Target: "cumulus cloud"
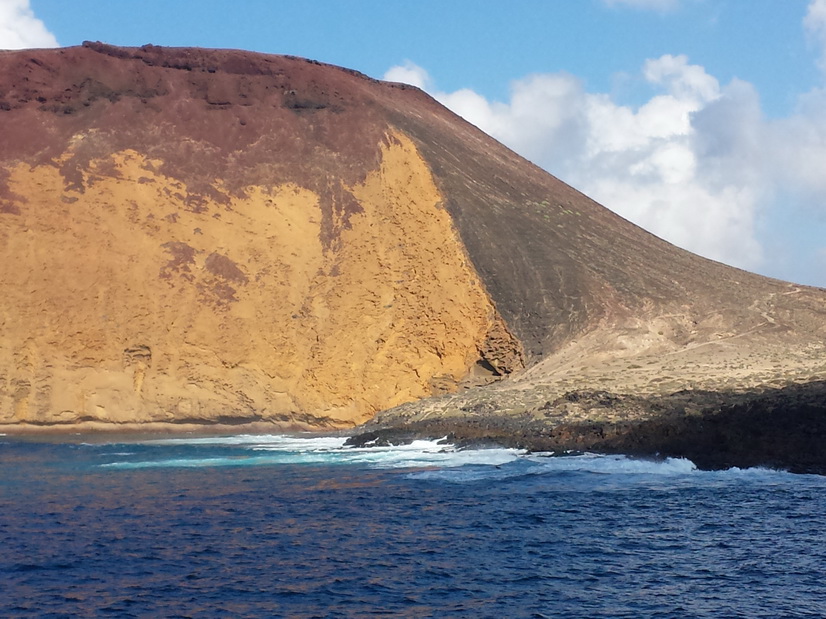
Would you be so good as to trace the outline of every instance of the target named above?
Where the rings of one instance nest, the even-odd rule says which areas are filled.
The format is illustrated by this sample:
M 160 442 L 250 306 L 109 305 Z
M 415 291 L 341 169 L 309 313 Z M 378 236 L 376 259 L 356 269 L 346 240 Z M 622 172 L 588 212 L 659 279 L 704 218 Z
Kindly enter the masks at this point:
M 723 87 L 700 66 L 691 64 L 686 56 L 666 55 L 647 61 L 641 69 L 642 76 L 657 92 L 650 100 L 637 107 L 622 106 L 605 93 L 588 93 L 579 78 L 563 73 L 533 75 L 512 82 L 508 101 L 491 101 L 468 89 L 447 93 L 430 89 L 435 98 L 507 145 L 626 218 L 676 244 L 705 256 L 746 268 L 758 268 L 763 257 L 756 235 L 756 216 L 766 189 L 755 144 L 765 137 L 757 94 L 748 84 L 736 81 Z M 406 66 L 423 84 L 432 83 L 422 68 Z
M 811 32 L 819 33 L 821 36 L 826 33 L 826 1 L 822 0 L 812 0 L 807 8 L 807 13 L 804 19 L 804 27 Z
M 13 49 L 55 47 L 59 45 L 54 35 L 49 31 L 41 20 L 36 18 L 30 6 L 29 0 L 0 0 L 0 49 Z
M 824 161 L 826 161 L 826 89 L 816 89 L 800 97 L 795 113 L 789 117 L 772 122 L 768 126 L 768 139 L 765 144 L 769 149 L 773 164 L 781 181 L 792 190 L 805 196 L 806 201 L 818 205 L 822 210 L 826 205 L 826 174 L 824 174 Z
M 466 89 L 451 93 L 434 93 L 437 99 L 471 122 L 534 161 L 550 164 L 568 147 L 580 147 L 584 120 L 579 105 L 585 95 L 581 82 L 572 76 L 565 74 L 531 75 L 512 84 L 510 101 L 506 103 L 488 101 L 476 93 Z
M 826 70 L 826 0 L 812 0 L 808 6 L 806 15 L 803 24 L 807 32 L 821 48 L 821 53 L 820 66 L 822 70 Z
M 754 122 L 760 122 L 759 105 L 754 91 L 738 82 L 723 87 L 700 66 L 690 64 L 685 56 L 666 56 L 646 62 L 642 72 L 646 80 L 663 91 L 636 109 L 618 105 L 605 95 L 586 95 L 587 132 L 585 156 L 574 163 L 560 167 L 567 180 L 616 212 L 667 240 L 705 256 L 746 268 L 758 268 L 762 261 L 762 251 L 756 237 L 756 217 L 763 194 L 759 165 L 749 153 Z M 753 109 L 757 105 L 757 116 L 738 116 L 737 111 Z

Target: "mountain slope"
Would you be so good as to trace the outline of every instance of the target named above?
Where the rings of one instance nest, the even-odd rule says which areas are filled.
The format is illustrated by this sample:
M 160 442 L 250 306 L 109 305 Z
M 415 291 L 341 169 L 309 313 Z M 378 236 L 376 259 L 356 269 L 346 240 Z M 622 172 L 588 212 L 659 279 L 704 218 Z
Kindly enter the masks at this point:
M 697 257 L 655 238 L 522 159 L 415 88 L 375 81 L 355 72 L 306 60 L 226 50 L 114 47 L 91 42 L 78 48 L 0 53 L 0 424 L 244 423 L 259 420 L 291 426 L 323 427 L 356 424 L 389 407 L 514 375 L 496 385 L 468 390 L 466 397 L 512 389 L 537 392 L 589 380 L 651 389 L 662 384 L 665 354 L 686 365 L 706 348 L 736 343 L 736 351 L 699 372 L 712 387 L 729 379 L 746 386 L 776 379 L 769 369 L 778 354 L 789 361 L 778 377 L 818 377 L 826 322 L 826 293 L 756 276 Z M 732 372 L 737 355 L 750 355 L 761 371 Z M 637 382 L 627 382 L 628 360 L 647 360 Z

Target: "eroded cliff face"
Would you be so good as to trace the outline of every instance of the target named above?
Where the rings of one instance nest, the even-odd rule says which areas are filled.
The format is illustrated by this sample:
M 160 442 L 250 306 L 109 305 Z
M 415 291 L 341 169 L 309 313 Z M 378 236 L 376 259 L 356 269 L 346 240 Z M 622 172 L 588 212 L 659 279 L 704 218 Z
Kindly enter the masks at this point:
M 232 422 L 261 420 L 342 426 L 363 421 L 379 410 L 455 388 L 482 363 L 509 371 L 521 365 L 519 346 L 508 333 L 465 254 L 431 174 L 412 142 L 400 132 L 388 132 L 379 146 L 380 164 L 361 181 L 345 188 L 358 205 L 349 216 L 332 222 L 333 234 L 324 230 L 319 194 L 293 183 L 247 186 L 227 201 L 216 202 L 200 187 L 199 200 L 186 200 L 192 188 L 160 171 L 165 163 L 130 149 L 88 160 L 74 183 L 59 172 L 62 161 L 72 158 L 87 136 L 75 135 L 69 151 L 54 162 L 37 165 L 21 162 L 5 168 L 9 193 L 26 197 L 0 213 L 0 329 L 0 423 L 151 422 Z M 220 179 L 212 189 L 224 196 Z

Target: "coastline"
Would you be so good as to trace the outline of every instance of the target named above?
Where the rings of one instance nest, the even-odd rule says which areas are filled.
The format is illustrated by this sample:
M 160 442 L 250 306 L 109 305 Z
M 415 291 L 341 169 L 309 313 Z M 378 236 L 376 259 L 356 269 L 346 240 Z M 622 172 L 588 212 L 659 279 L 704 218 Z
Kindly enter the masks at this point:
M 706 470 L 758 467 L 786 470 L 795 473 L 826 475 L 826 380 L 777 388 L 739 392 L 683 391 L 657 396 L 633 396 L 599 391 L 573 391 L 535 410 L 527 410 L 518 414 L 502 414 L 478 405 L 475 410 L 456 411 L 450 416 L 405 418 L 405 411 L 387 411 L 355 429 L 349 445 L 398 443 L 420 438 L 433 439 L 446 437 L 459 446 L 506 446 L 541 452 L 590 452 L 655 458 L 680 457 L 691 460 L 698 468 Z M 560 411 L 572 404 L 592 406 L 591 411 L 602 409 L 609 414 L 595 418 L 565 419 Z
M 507 392 L 498 394 L 498 407 L 492 402 L 431 414 L 415 403 L 379 413 L 374 419 L 354 428 L 319 428 L 308 424 L 258 421 L 230 424 L 177 423 L 159 422 L 118 424 L 90 421 L 73 424 L 0 424 L 0 436 L 25 439 L 64 440 L 72 436 L 106 439 L 118 435 L 130 440 L 146 437 L 208 436 L 248 434 L 307 434 L 347 436 L 349 446 L 362 447 L 405 444 L 417 439 L 435 440 L 445 437 L 460 448 L 511 447 L 536 452 L 588 452 L 648 458 L 684 457 L 703 470 L 758 467 L 778 469 L 796 473 L 826 475 L 826 380 L 738 392 L 684 390 L 665 395 L 630 395 L 599 391 L 571 391 L 536 408 L 515 412 L 508 409 Z M 587 414 L 572 416 L 568 414 L 573 408 Z

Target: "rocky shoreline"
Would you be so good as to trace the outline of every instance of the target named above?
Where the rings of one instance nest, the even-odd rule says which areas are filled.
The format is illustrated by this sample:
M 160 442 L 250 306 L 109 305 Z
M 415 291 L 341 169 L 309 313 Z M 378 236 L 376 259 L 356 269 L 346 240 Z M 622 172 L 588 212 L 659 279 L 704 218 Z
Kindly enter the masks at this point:
M 487 400 L 471 403 L 462 399 L 454 409 L 441 405 L 439 412 L 423 410 L 423 403 L 413 403 L 385 411 L 367 423 L 345 430 L 322 429 L 301 424 L 276 424 L 268 422 L 225 424 L 183 423 L 141 423 L 21 424 L 0 426 L 0 435 L 18 436 L 111 435 L 195 435 L 296 433 L 315 432 L 348 436 L 346 444 L 355 447 L 405 444 L 417 439 L 445 439 L 460 448 L 507 447 L 558 454 L 588 452 L 648 458 L 680 457 L 689 459 L 701 470 L 721 470 L 730 468 L 765 467 L 803 474 L 826 475 L 826 381 L 815 381 L 782 387 L 737 391 L 683 390 L 663 395 L 628 395 L 599 390 L 576 390 L 517 411 L 509 406 L 509 392 L 497 393 Z
M 779 388 L 733 392 L 685 390 L 666 395 L 636 396 L 597 391 L 571 391 L 535 410 L 516 414 L 504 414 L 491 407 L 426 418 L 407 419 L 390 411 L 357 428 L 347 443 L 353 446 L 399 444 L 421 438 L 447 438 L 461 447 L 495 445 L 545 452 L 584 451 L 645 457 L 684 457 L 706 470 L 762 466 L 801 473 L 826 475 L 826 380 Z M 573 404 L 613 412 L 610 419 L 568 420 L 561 411 Z

